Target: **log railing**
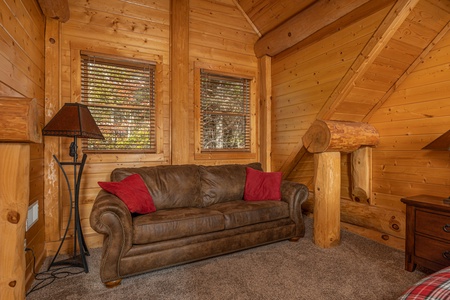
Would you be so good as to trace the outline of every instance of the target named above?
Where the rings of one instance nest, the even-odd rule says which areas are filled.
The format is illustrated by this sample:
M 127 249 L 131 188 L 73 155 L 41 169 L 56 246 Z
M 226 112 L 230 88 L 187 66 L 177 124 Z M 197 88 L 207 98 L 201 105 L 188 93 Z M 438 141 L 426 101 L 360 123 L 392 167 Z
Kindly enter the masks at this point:
M 352 153 L 352 171 L 353 175 L 352 196 L 359 201 L 369 201 L 370 196 L 371 156 L 370 146 L 378 145 L 379 137 L 377 130 L 369 124 L 356 122 L 316 120 L 304 135 L 303 144 L 308 151 L 314 154 L 315 173 L 314 178 L 314 243 L 323 248 L 333 247 L 340 243 L 340 209 L 341 169 L 340 152 Z

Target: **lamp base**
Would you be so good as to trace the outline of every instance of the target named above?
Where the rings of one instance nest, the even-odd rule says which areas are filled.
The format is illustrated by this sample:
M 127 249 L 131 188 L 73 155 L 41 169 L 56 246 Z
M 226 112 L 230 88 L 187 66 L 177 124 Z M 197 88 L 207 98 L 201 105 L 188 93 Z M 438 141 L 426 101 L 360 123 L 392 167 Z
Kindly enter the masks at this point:
M 444 199 L 443 200 L 444 203 L 446 204 L 450 204 L 450 195 L 448 198 Z
M 81 254 L 73 257 L 68 258 L 60 261 L 54 262 L 53 262 L 51 266 L 71 266 L 76 267 L 85 268 L 82 255 Z M 89 256 L 89 253 L 85 253 L 86 256 Z

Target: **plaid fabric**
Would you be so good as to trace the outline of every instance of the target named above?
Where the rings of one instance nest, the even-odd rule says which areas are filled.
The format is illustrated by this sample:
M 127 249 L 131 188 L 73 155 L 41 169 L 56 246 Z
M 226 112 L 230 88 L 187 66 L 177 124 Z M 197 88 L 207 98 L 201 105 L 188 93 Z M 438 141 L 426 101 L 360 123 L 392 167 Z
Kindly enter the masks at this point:
M 408 289 L 398 300 L 450 300 L 450 267 L 448 267 L 443 269 L 424 278 Z

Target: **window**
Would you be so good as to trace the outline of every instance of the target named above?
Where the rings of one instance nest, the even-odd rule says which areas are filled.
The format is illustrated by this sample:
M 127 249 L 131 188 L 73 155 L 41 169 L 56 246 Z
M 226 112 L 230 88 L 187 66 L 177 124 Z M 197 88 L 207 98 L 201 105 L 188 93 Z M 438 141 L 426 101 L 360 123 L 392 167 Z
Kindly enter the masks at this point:
M 105 56 L 81 53 L 81 101 L 88 106 L 105 138 L 104 140 L 90 139 L 85 140 L 83 144 L 83 150 L 89 150 L 103 152 L 145 152 L 154 153 L 156 149 L 155 100 L 155 65 L 138 61 L 113 58 Z
M 200 69 L 200 128 L 200 134 L 201 152 L 211 152 L 230 151 L 251 152 L 251 110 L 250 106 L 251 84 L 251 79 L 236 77 L 214 73 L 204 69 Z

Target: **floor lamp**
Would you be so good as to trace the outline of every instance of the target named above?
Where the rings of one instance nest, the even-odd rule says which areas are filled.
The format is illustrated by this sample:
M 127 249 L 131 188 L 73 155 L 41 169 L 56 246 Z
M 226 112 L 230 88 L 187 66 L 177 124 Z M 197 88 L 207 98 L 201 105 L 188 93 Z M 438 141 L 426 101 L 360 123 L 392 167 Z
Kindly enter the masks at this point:
M 69 148 L 69 154 L 74 160 L 70 162 L 60 162 L 54 154 L 53 157 L 58 164 L 65 178 L 68 188 L 70 199 L 70 212 L 68 222 L 62 239 L 58 249 L 51 262 L 48 269 L 56 265 L 69 265 L 77 267 L 82 267 L 87 274 L 89 272 L 86 258 L 89 254 L 82 231 L 79 212 L 79 194 L 81 178 L 87 155 L 83 154 L 81 161 L 78 161 L 77 144 L 77 138 L 87 138 L 102 139 L 104 138 L 100 130 L 96 124 L 87 106 L 79 103 L 66 103 L 48 123 L 42 130 L 43 136 L 54 136 L 73 137 L 73 141 Z M 55 261 L 66 238 L 68 230 L 72 221 L 72 215 L 74 218 L 74 234 L 73 253 L 72 257 L 64 260 Z M 63 166 L 73 166 L 73 185 L 71 186 L 69 179 Z M 77 244 L 80 254 L 77 254 Z

